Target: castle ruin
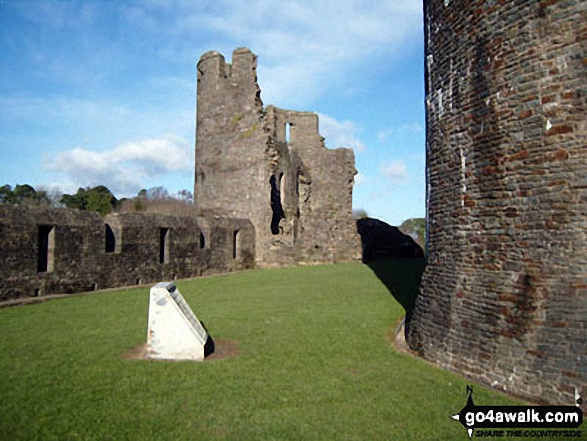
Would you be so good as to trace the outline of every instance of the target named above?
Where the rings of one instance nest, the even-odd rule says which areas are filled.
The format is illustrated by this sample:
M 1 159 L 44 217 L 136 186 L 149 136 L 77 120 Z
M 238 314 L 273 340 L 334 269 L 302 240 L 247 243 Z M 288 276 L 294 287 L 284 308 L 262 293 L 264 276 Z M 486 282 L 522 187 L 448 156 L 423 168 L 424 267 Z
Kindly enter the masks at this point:
M 586 73 L 585 37 L 587 30 L 585 3 L 580 0 L 425 0 L 427 159 L 427 264 L 415 309 L 407 324 L 407 344 L 426 359 L 484 383 L 535 400 L 572 405 L 576 394 L 587 397 L 587 151 L 585 147 Z M 127 214 L 101 219 L 97 214 L 60 210 L 30 210 L 0 205 L 0 236 L 1 242 L 0 299 L 56 292 L 68 292 L 196 275 L 208 272 L 303 262 L 330 262 L 353 259 L 360 248 L 349 217 L 354 167 L 351 150 L 325 150 L 316 115 L 262 107 L 255 73 L 256 57 L 244 48 L 233 53 L 232 66 L 217 52 L 205 53 L 198 65 L 198 98 L 195 196 L 199 218 Z
M 0 204 L 0 301 L 58 293 L 69 293 L 149 283 L 252 268 L 308 263 L 312 264 L 348 261 L 360 259 L 360 240 L 352 219 L 352 187 L 355 173 L 353 152 L 349 149 L 328 150 L 318 132 L 317 114 L 282 110 L 274 107 L 263 108 L 256 76 L 256 56 L 245 48 L 234 50 L 232 66 L 216 51 L 204 54 L 198 64 L 198 81 L 195 190 L 196 213 L 193 217 L 139 213 L 111 214 L 103 218 L 96 213 L 65 209 L 30 208 Z
M 256 73 L 257 57 L 249 49 L 239 48 L 232 53 L 232 64 L 226 63 L 222 55 L 214 51 L 204 54 L 198 64 L 196 159 L 194 199 L 201 216 L 215 215 L 249 219 L 255 227 L 256 241 L 256 263 L 261 266 L 306 263 L 342 262 L 360 258 L 360 241 L 352 216 L 352 189 L 355 173 L 353 150 L 345 148 L 327 149 L 318 130 L 318 117 L 315 113 L 284 110 L 271 106 L 263 108 Z

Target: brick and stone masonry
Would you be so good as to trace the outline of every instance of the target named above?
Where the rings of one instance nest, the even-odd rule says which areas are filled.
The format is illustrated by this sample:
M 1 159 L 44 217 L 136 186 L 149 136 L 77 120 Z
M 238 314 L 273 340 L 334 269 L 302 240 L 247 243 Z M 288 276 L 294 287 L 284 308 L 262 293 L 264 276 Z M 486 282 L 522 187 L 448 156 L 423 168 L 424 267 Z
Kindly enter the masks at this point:
M 575 389 L 587 399 L 587 149 L 586 145 L 587 55 L 587 10 L 585 1 L 537 1 L 426 0 L 425 5 L 426 70 L 428 262 L 407 337 L 409 345 L 431 361 L 501 389 L 538 400 L 573 405 Z

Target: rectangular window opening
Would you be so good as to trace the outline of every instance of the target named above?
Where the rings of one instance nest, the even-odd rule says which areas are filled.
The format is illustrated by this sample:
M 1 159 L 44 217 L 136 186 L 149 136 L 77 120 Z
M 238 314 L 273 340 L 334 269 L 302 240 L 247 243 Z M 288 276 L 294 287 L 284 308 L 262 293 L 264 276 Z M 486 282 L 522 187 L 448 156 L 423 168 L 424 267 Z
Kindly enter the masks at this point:
M 160 228 L 159 247 L 159 263 L 167 263 L 169 258 L 169 243 L 168 236 L 169 228 Z
M 52 225 L 39 225 L 38 230 L 38 249 L 37 272 L 50 272 L 54 271 L 55 243 L 55 227 Z
M 237 230 L 235 230 L 233 236 L 233 259 L 236 259 L 240 251 L 238 241 L 239 243 L 239 231 Z

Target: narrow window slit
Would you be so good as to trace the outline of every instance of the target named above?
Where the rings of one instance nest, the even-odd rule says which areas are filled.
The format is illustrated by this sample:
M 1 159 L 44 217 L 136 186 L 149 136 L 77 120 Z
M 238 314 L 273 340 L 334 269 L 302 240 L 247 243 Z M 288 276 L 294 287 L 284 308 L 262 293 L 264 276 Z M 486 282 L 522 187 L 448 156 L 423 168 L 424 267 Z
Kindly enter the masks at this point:
M 38 230 L 38 248 L 37 271 L 40 272 L 52 272 L 54 269 L 55 245 L 55 227 L 52 225 L 39 225 Z
M 169 228 L 160 228 L 159 243 L 159 263 L 167 263 L 169 259 L 169 243 L 168 236 Z

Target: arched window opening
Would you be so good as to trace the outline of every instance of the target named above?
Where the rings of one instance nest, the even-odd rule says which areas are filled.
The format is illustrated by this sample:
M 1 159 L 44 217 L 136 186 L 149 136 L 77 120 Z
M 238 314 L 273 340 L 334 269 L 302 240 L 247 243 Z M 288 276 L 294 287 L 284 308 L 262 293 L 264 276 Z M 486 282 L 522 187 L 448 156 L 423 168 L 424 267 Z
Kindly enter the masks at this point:
M 206 243 L 204 234 L 202 233 L 204 232 L 200 232 L 199 241 L 199 245 L 200 249 L 206 248 L 205 247 Z
M 292 123 L 286 122 L 285 125 L 285 140 L 288 144 L 290 141 L 290 135 Z
M 105 224 L 105 252 L 107 253 L 111 253 L 115 252 L 116 248 L 116 239 L 115 234 L 113 230 L 109 224 Z
M 240 251 L 239 246 L 240 234 L 239 230 L 235 230 L 233 234 L 233 259 L 237 258 Z

